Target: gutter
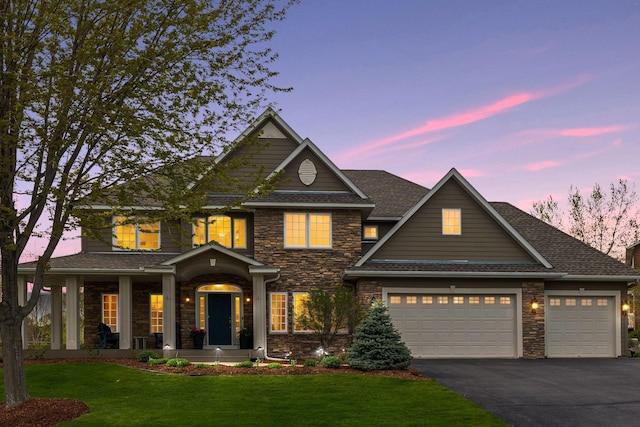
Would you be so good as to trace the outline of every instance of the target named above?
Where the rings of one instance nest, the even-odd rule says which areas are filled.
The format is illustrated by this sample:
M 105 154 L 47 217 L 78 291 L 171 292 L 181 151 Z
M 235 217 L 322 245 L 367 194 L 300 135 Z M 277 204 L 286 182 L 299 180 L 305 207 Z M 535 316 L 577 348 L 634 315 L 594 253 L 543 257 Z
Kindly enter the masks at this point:
M 526 278 L 561 279 L 568 275 L 565 273 L 546 273 L 524 272 L 462 272 L 440 271 L 369 271 L 347 270 L 343 273 L 343 278 L 350 279 L 364 277 L 391 277 L 414 278 L 508 278 Z

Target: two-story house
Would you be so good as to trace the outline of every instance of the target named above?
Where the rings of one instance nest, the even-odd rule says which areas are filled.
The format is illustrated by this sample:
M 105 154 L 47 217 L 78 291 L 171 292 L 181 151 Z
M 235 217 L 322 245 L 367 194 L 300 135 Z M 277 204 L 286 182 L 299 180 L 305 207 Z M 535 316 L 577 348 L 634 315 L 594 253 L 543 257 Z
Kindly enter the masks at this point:
M 214 215 L 201 215 L 194 224 L 124 222 L 118 217 L 102 239 L 83 238 L 81 253 L 52 259 L 45 282 L 52 287 L 53 323 L 52 349 L 62 349 L 61 288 L 66 286 L 67 350 L 80 349 L 79 294 L 84 291 L 84 346 L 97 345 L 97 325 L 102 321 L 119 333 L 120 348 L 131 348 L 135 337 L 160 338 L 162 348 L 192 347 L 191 329 L 206 329 L 204 348 L 238 349 L 240 329 L 253 331 L 253 348 L 262 347 L 268 356 L 282 357 L 293 346 L 303 358 L 319 344 L 296 320 L 310 289 L 348 285 L 364 302 L 380 297 L 388 305 L 393 321 L 415 357 L 615 357 L 626 353 L 626 320 L 621 308 L 629 288 L 640 278 L 638 272 L 506 203 L 488 203 L 459 172 L 453 169 L 430 190 L 389 173 L 375 170 L 340 170 L 314 143 L 301 137 L 275 112 L 267 109 L 238 139 L 257 134 L 262 148 L 254 153 L 252 162 L 263 166 L 267 174 L 281 174 L 274 192 L 245 200 L 239 207 Z M 208 209 L 227 207 L 234 194 L 207 194 Z M 24 286 L 33 272 L 33 264 L 20 265 L 20 281 Z M 344 333 L 332 351 L 348 346 L 351 337 Z M 219 162 L 231 161 L 238 152 L 229 150 L 215 160 Z

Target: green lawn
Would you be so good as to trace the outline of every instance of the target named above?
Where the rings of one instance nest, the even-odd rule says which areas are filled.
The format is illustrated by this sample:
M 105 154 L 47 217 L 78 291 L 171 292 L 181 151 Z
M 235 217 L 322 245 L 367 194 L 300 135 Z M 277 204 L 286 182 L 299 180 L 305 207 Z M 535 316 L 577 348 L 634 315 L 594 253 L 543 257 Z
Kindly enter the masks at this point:
M 92 408 L 90 413 L 66 425 L 79 426 L 165 426 L 233 425 L 250 426 L 399 426 L 403 425 L 472 426 L 504 426 L 502 422 L 473 403 L 446 389 L 434 381 L 417 381 L 385 377 L 337 374 L 308 376 L 244 376 L 226 377 L 207 376 L 195 377 L 151 373 L 106 363 L 60 363 L 27 366 L 27 377 L 30 393 L 33 397 L 64 397 L 82 400 Z

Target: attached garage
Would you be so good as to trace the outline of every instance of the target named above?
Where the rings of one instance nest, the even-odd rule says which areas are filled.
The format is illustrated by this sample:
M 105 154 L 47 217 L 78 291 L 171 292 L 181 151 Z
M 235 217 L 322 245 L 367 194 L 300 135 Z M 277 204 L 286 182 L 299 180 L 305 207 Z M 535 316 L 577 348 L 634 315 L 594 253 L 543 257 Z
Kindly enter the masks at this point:
M 616 301 L 614 296 L 559 295 L 552 294 L 546 297 L 546 349 L 548 357 L 616 357 Z
M 517 294 L 443 294 L 412 292 L 396 292 L 390 291 L 386 298 L 392 320 L 414 357 L 430 358 L 447 357 L 473 358 L 490 357 L 504 357 L 509 358 L 518 357 L 517 309 L 518 303 Z

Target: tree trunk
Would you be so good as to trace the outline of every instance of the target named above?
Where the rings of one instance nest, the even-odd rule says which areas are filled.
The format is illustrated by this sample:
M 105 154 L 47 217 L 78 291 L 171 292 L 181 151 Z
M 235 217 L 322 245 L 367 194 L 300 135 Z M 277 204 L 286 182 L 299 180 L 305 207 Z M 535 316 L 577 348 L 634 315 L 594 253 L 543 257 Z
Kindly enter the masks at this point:
M 12 407 L 18 406 L 27 401 L 30 397 L 27 388 L 24 364 L 24 352 L 22 344 L 21 323 L 15 319 L 5 319 L 0 325 L 0 329 L 2 336 L 3 352 L 5 399 L 5 407 Z

